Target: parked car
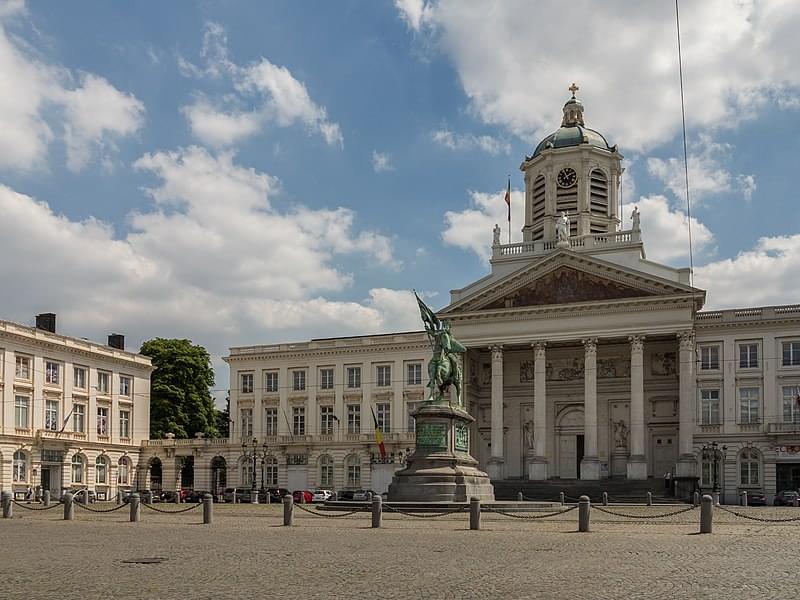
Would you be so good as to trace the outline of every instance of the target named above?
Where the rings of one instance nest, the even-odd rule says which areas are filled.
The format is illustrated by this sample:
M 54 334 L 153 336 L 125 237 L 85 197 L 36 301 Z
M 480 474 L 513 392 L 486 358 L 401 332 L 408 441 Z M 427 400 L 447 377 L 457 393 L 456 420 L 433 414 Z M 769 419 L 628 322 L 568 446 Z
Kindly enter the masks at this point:
M 234 496 L 237 503 L 247 503 L 251 502 L 251 490 L 248 488 L 237 487 L 239 488 L 225 488 L 223 495 L 224 502 L 229 503 L 234 502 Z
M 138 494 L 141 502 L 147 503 L 160 502 L 160 494 L 155 494 L 150 490 L 129 490 L 124 492 L 122 496 L 123 503 L 129 503 L 131 495 L 134 493 Z
M 216 497 L 208 491 L 197 491 L 193 490 L 186 495 L 185 502 L 202 502 L 204 498 L 205 494 L 211 494 L 214 502 L 218 501 Z
M 177 494 L 178 495 L 179 493 L 181 502 L 186 502 L 189 493 L 187 490 L 181 489 L 176 492 L 170 490 L 166 491 L 161 494 L 161 500 L 164 502 L 174 502 Z
M 271 502 L 281 502 L 284 496 L 289 495 L 290 491 L 285 488 L 270 488 L 266 490 L 268 494 L 269 492 Z
M 324 490 L 320 489 L 321 490 L 314 490 L 313 495 L 312 502 L 324 502 L 330 499 L 333 495 L 332 491 L 328 490 Z
M 64 497 L 67 493 L 71 493 L 73 496 L 73 500 L 77 502 L 83 502 L 86 495 L 90 504 L 96 502 L 96 495 L 94 491 L 86 488 L 71 488 L 63 491 L 60 500 L 62 502 L 64 501 Z
M 371 490 L 358 490 L 353 493 L 353 501 L 367 501 L 371 500 L 373 496 L 377 494 L 377 493 Z
M 765 493 L 760 491 L 748 491 L 748 505 L 753 506 L 767 506 L 767 497 Z
M 345 501 L 352 501 L 354 498 L 354 491 L 350 490 L 345 490 L 337 493 L 338 500 Z
M 800 494 L 796 491 L 790 490 L 780 490 L 776 495 L 774 501 L 774 506 L 792 506 L 796 499 L 800 498 Z
M 306 503 L 312 503 L 313 499 L 313 493 L 307 490 L 295 490 L 292 495 L 294 502 L 301 503 L 301 493 L 303 496 L 303 501 Z

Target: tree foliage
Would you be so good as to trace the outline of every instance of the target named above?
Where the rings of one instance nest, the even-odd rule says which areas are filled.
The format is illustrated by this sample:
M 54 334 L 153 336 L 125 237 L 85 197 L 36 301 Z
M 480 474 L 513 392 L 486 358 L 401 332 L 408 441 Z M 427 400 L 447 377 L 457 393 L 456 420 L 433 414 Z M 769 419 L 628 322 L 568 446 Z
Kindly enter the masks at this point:
M 219 433 L 217 428 L 218 416 L 210 390 L 214 384 L 214 374 L 209 355 L 206 349 L 186 339 L 174 339 L 157 338 L 144 342 L 139 353 L 150 357 L 155 368 L 151 376 L 150 433 L 152 438 L 162 438 L 168 433 L 174 433 L 177 438 L 193 437 L 196 432 L 202 432 L 209 437 L 217 437 Z

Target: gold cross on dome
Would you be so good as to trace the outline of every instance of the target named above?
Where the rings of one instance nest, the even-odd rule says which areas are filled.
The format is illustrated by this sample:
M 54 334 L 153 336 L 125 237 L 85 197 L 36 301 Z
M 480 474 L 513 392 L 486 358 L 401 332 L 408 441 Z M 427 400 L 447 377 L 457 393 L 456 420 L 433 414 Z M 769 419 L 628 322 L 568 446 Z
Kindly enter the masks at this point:
M 575 96 L 575 92 L 579 90 L 580 88 L 573 82 L 571 86 L 568 89 L 572 94 L 573 99 Z

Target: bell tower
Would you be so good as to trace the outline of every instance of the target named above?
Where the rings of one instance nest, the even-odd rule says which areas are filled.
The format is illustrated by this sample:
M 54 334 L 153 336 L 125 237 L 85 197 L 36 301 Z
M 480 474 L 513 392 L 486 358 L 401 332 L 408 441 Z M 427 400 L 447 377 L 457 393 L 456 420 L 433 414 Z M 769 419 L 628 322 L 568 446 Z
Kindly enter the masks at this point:
M 525 179 L 525 223 L 523 229 L 523 241 L 556 241 L 556 224 L 562 213 L 566 213 L 570 222 L 570 237 L 576 237 L 615 232 L 620 222 L 619 211 L 619 186 L 622 173 L 621 157 L 616 146 L 610 146 L 602 134 L 584 125 L 584 105 L 575 95 L 579 88 L 574 83 L 568 88 L 572 95 L 564 105 L 561 127 L 546 137 L 539 143 L 531 156 L 527 156 L 520 167 Z

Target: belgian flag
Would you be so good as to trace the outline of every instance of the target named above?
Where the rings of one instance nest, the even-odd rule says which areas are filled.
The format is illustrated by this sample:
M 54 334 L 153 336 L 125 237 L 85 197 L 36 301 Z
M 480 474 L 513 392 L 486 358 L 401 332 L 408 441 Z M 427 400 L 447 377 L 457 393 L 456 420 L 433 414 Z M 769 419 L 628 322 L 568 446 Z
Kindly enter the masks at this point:
M 375 412 L 373 407 L 371 407 L 372 414 L 374 423 L 376 443 L 378 446 L 381 458 L 385 460 L 386 454 L 385 446 L 383 441 L 382 430 L 378 423 Z

